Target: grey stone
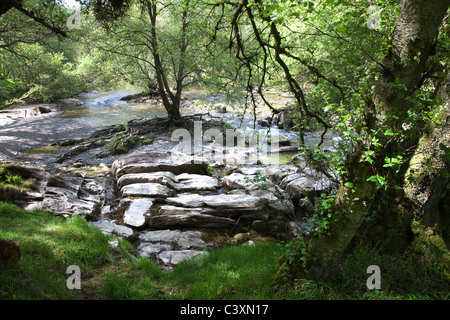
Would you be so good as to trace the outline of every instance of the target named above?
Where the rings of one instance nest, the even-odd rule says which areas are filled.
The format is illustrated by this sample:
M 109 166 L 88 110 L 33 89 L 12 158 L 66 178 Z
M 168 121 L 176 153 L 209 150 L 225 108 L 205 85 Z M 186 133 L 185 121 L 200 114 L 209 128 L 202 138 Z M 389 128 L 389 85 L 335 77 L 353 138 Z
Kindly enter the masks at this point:
M 99 213 L 100 209 L 98 202 L 93 202 L 81 199 L 79 199 L 74 191 L 60 188 L 47 188 L 42 204 L 42 209 L 46 211 L 50 212 L 56 215 L 61 215 L 65 217 L 80 215 L 88 219 L 92 219 Z
M 273 153 L 277 152 L 280 153 L 292 153 L 300 151 L 298 146 L 282 146 L 275 150 L 272 150 Z
M 151 207 L 153 206 L 153 201 L 149 199 L 133 199 L 124 214 L 124 223 L 130 226 L 139 228 L 145 225 L 146 221 L 146 217 L 149 215 Z
M 168 171 L 174 174 L 189 173 L 200 173 L 205 171 L 209 164 L 202 158 L 190 156 L 179 152 L 155 152 L 153 153 L 147 153 L 128 156 L 114 161 L 111 167 L 111 172 L 114 177 L 118 178 L 124 174 L 133 173 L 140 173 L 164 171 Z
M 290 195 L 292 199 L 299 199 L 305 196 L 305 193 L 307 193 L 310 191 L 315 190 L 315 186 L 318 180 L 312 177 L 304 176 L 303 177 L 299 177 L 298 179 L 293 180 L 286 184 L 286 192 Z
M 101 221 L 92 222 L 92 226 L 93 225 L 98 228 L 105 234 L 113 234 L 123 238 L 128 239 L 132 238 L 134 235 L 134 233 L 132 229 L 128 227 L 120 225 L 118 225 L 112 222 L 105 220 L 99 220 Z
M 160 253 L 157 257 L 166 265 L 176 265 L 185 260 L 190 259 L 194 257 L 205 253 L 203 251 L 191 250 L 179 250 L 177 251 L 164 251 Z
M 189 174 L 185 173 L 177 176 L 176 177 L 179 183 L 173 187 L 178 191 L 201 191 L 216 190 L 220 186 L 218 181 L 216 178 L 204 175 L 194 174 Z
M 167 205 L 162 205 L 159 209 L 158 214 L 161 215 L 173 215 L 194 214 L 206 214 L 214 212 L 215 211 L 209 208 L 196 208 L 182 207 Z
M 158 230 L 148 231 L 143 233 L 139 236 L 139 240 L 143 243 L 152 243 L 170 245 L 170 248 L 180 248 L 184 249 L 195 248 L 199 249 L 207 247 L 207 243 L 202 240 L 200 231 L 192 230 L 183 231 L 179 230 L 172 230 L 167 229 L 163 230 Z
M 233 173 L 224 177 L 223 178 L 221 182 L 222 186 L 223 186 L 230 189 L 244 189 L 249 186 L 249 184 L 253 182 L 254 175 L 244 175 L 241 173 Z
M 244 194 L 234 194 L 230 195 L 226 194 L 220 194 L 218 195 L 204 196 L 203 201 L 206 205 L 212 207 L 216 208 L 239 209 L 253 209 L 255 210 L 264 206 L 268 201 L 265 199 Z
M 264 173 L 264 167 L 243 167 L 245 168 L 241 168 L 240 170 L 243 175 L 260 175 Z
M 203 200 L 204 196 L 197 194 L 181 194 L 183 195 L 179 195 L 176 197 L 170 197 L 165 199 L 167 203 L 172 205 L 185 207 L 196 208 L 202 207 L 205 205 L 204 204 Z
M 117 184 L 119 188 L 121 188 L 127 185 L 138 183 L 158 183 L 169 187 L 174 188 L 174 186 L 178 181 L 175 174 L 168 172 L 159 171 L 159 172 L 144 173 L 126 174 L 122 176 L 117 180 Z
M 133 196 L 136 197 L 168 197 L 172 194 L 169 188 L 163 185 L 156 183 L 134 183 L 136 184 L 125 185 L 121 190 L 122 196 L 127 197 Z
M 299 168 L 294 165 L 284 165 L 280 166 L 276 165 L 274 166 L 270 166 L 265 168 L 264 172 L 264 176 L 267 176 L 273 183 L 278 184 L 279 184 L 282 179 L 291 174 L 298 173 L 299 169 Z
M 154 257 L 163 251 L 170 250 L 174 249 L 172 245 L 167 243 L 153 243 L 145 242 L 140 244 L 137 248 L 137 249 L 139 256 L 144 257 L 151 258 L 149 257 Z

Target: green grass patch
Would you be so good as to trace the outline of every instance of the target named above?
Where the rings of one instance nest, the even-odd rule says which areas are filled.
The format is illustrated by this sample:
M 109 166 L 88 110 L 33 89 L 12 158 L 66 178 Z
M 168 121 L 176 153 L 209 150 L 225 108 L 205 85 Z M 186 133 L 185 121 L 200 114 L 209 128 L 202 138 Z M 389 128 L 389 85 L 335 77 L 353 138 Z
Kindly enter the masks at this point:
M 0 186 L 11 186 L 21 188 L 28 188 L 32 184 L 30 171 L 23 167 L 12 164 L 0 164 Z
M 70 276 L 66 274 L 68 265 L 78 265 L 82 271 L 82 277 L 89 277 L 90 273 L 95 273 L 95 269 L 109 263 L 111 254 L 106 237 L 98 230 L 92 227 L 81 217 L 66 220 L 41 211 L 25 211 L 11 204 L 0 204 L 0 238 L 14 241 L 21 247 L 21 259 L 19 265 L 12 265 L 0 266 L 0 299 L 69 299 L 78 297 L 77 291 L 67 290 L 66 279 Z
M 31 149 L 26 152 L 23 153 L 24 156 L 30 155 L 43 154 L 54 154 L 58 152 L 59 152 L 60 148 L 59 146 L 39 146 L 41 147 L 36 147 Z
M 140 299 L 163 300 L 175 299 L 208 300 L 269 300 L 282 299 L 305 300 L 322 300 L 337 299 L 342 300 L 449 299 L 449 281 L 443 275 L 437 256 L 409 251 L 398 257 L 381 255 L 372 249 L 359 249 L 349 253 L 336 267 L 335 271 L 322 281 L 299 279 L 291 281 L 274 281 L 279 257 L 286 251 L 285 243 L 263 242 L 252 245 L 241 244 L 213 250 L 181 263 L 174 267 L 172 271 L 166 271 L 149 259 L 137 256 L 135 245 L 120 239 L 118 248 L 109 248 L 108 241 L 117 239 L 103 234 L 81 217 L 66 219 L 41 211 L 26 211 L 12 204 L 0 203 L 0 238 L 14 241 L 21 247 L 21 258 L 18 264 L 0 265 L 0 299 L 110 299 L 125 300 Z M 381 290 L 369 290 L 365 284 L 369 276 L 366 272 L 368 265 L 379 265 L 381 272 Z M 68 290 L 67 285 L 67 268 L 72 265 L 80 266 L 81 273 L 81 290 Z
M 186 299 L 258 299 L 274 299 L 278 297 L 274 289 L 273 276 L 276 270 L 277 261 L 280 254 L 281 245 L 273 242 L 265 242 L 252 245 L 237 245 L 211 251 L 206 254 L 200 255 L 181 263 L 175 267 L 170 277 L 180 290 L 173 298 Z

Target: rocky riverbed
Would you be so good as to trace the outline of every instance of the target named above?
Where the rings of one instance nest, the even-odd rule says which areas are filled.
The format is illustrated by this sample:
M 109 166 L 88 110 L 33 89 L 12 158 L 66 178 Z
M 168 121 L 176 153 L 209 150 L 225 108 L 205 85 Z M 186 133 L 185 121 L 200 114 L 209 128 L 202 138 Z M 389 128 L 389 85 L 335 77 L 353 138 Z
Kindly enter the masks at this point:
M 215 247 L 245 242 L 250 244 L 259 239 L 285 240 L 296 236 L 302 229 L 299 219 L 311 208 L 303 206 L 304 200 L 311 204 L 318 193 L 329 187 L 329 180 L 306 167 L 292 164 L 274 165 L 257 162 L 238 164 L 236 158 L 243 157 L 243 153 L 227 151 L 227 161 L 217 161 L 217 157 L 211 158 L 208 152 L 195 156 L 182 153 L 176 148 L 177 142 L 171 140 L 168 132 L 174 129 L 162 118 L 130 121 L 126 127 L 110 126 L 98 130 L 64 118 L 60 116 L 62 105 L 48 104 L 27 106 L 21 109 L 16 107 L 0 113 L 0 162 L 19 167 L 33 179 L 32 188 L 13 191 L 4 187 L 1 191 L 2 200 L 13 201 L 27 209 L 39 208 L 64 217 L 83 216 L 103 232 L 127 239 L 136 244 L 138 255 L 151 258 L 168 267 Z M 199 118 L 185 118 L 186 130 L 193 130 L 188 124 Z M 64 103 L 78 104 L 82 102 L 74 99 Z M 117 149 L 119 145 L 129 148 Z

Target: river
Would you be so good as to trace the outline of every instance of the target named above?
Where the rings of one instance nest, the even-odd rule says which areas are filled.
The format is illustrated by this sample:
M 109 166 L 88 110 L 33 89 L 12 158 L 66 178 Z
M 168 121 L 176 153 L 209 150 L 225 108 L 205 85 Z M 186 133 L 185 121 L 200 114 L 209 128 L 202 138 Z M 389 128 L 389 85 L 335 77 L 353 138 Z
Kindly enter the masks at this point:
M 135 92 L 117 90 L 105 92 L 93 92 L 81 94 L 78 97 L 84 104 L 74 104 L 64 107 L 61 114 L 62 117 L 93 127 L 99 127 L 124 124 L 133 119 L 162 117 L 168 116 L 161 103 L 137 103 L 124 101 L 120 99 Z M 218 118 L 234 127 L 248 130 L 255 129 L 265 133 L 269 128 L 261 126 L 254 122 L 254 115 L 250 112 L 242 115 L 244 109 L 241 105 L 228 101 L 225 95 L 208 93 L 201 90 L 189 90 L 184 93 L 187 102 L 181 110 L 182 115 L 187 115 L 208 112 L 217 119 Z M 287 93 L 269 92 L 267 95 L 275 107 L 279 108 L 293 103 L 292 97 Z M 290 140 L 292 145 L 298 144 L 298 137 L 296 133 L 272 126 L 270 130 L 272 137 L 278 135 L 279 140 Z M 311 132 L 304 137 L 307 145 L 311 146 L 319 142 L 321 135 L 317 132 Z M 257 111 L 257 119 L 262 119 L 270 115 L 269 109 L 262 106 Z M 281 162 L 285 162 L 298 152 L 291 151 L 280 154 Z M 218 112 L 213 107 L 218 104 L 227 104 L 227 113 Z M 324 145 L 329 149 L 331 141 L 338 139 L 328 133 Z

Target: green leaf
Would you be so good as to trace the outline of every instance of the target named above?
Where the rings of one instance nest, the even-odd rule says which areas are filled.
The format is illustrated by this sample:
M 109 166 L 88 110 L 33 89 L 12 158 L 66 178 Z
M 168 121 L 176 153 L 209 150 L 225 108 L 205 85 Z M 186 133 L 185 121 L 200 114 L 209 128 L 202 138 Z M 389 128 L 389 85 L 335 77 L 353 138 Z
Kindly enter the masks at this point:
M 388 129 L 384 134 L 384 135 L 389 136 L 393 136 L 396 134 L 390 129 Z
M 328 105 L 324 107 L 324 112 L 326 113 L 335 107 L 334 106 L 333 104 L 330 105 Z
M 349 188 L 353 188 L 354 186 L 354 184 L 350 182 L 346 182 L 344 185 Z

